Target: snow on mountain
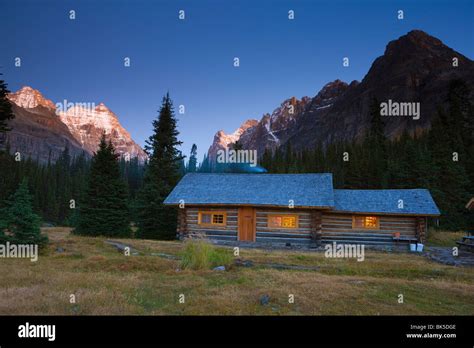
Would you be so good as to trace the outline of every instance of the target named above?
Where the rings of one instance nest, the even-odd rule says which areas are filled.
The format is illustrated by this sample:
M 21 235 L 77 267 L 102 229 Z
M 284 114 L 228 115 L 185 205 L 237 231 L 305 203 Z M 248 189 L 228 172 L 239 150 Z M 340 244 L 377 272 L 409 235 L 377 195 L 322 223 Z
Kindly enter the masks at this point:
M 10 100 L 20 107 L 27 109 L 32 109 L 41 106 L 48 109 L 56 110 L 56 106 L 52 101 L 45 98 L 43 96 L 39 91 L 32 88 L 28 86 L 21 87 L 21 89 L 14 93 L 9 94 L 8 97 Z
M 254 120 L 248 120 L 235 132 L 229 135 L 221 131 L 216 133 L 213 143 L 208 151 L 208 155 L 211 161 L 215 161 L 217 150 L 227 148 L 237 141 L 241 142 L 245 149 L 256 149 L 259 155 L 267 148 L 275 148 L 279 146 L 281 142 L 285 137 L 286 130 L 293 127 L 302 111 L 308 104 L 312 98 L 304 96 L 300 101 L 295 96 L 285 100 L 270 114 L 264 114 L 260 121 Z
M 215 159 L 217 155 L 217 151 L 222 149 L 226 149 L 239 140 L 244 132 L 254 127 L 258 124 L 258 121 L 254 119 L 249 119 L 244 122 L 241 126 L 232 133 L 228 134 L 221 130 L 215 134 L 213 143 L 209 149 L 208 153 L 211 159 Z
M 134 142 L 126 129 L 122 127 L 116 114 L 114 113 L 102 103 L 98 105 L 90 108 L 81 105 L 71 107 L 64 112 L 58 112 L 61 121 L 68 126 L 69 130 L 80 143 L 87 152 L 92 153 L 96 151 L 103 132 L 105 132 L 107 138 L 111 140 L 118 153 L 126 158 L 131 158 L 138 157 L 140 161 L 144 161 L 147 157 L 143 149 Z
M 64 106 L 58 107 L 50 100 L 45 98 L 38 90 L 26 86 L 7 96 L 14 105 L 14 112 L 18 119 L 14 120 L 18 132 L 21 128 L 21 134 L 16 132 L 14 127 L 13 134 L 17 134 L 16 138 L 10 137 L 13 142 L 18 141 L 31 158 L 40 157 L 43 161 L 48 158 L 46 153 L 36 154 L 33 146 L 26 148 L 27 138 L 33 139 L 39 131 L 42 139 L 54 139 L 54 145 L 47 146 L 38 141 L 43 152 L 51 151 L 53 160 L 63 151 L 66 145 L 81 148 L 91 155 L 96 151 L 103 131 L 116 148 L 116 152 L 127 159 L 138 157 L 142 162 L 148 157 L 143 149 L 134 142 L 127 130 L 123 128 L 115 114 L 102 103 L 96 106 L 92 103 L 72 103 L 66 111 Z

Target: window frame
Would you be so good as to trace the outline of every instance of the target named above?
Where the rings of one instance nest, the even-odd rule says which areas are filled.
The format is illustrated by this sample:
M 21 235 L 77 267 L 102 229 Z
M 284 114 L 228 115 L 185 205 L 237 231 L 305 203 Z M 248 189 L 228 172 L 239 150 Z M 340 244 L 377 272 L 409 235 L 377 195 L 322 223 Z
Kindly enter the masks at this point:
M 299 214 L 295 214 L 293 213 L 289 214 L 283 213 L 269 213 L 271 214 L 267 214 L 267 228 L 273 228 L 286 230 L 291 229 L 298 229 L 299 227 Z M 277 226 L 271 225 L 270 220 L 271 222 L 270 217 L 278 217 L 278 216 L 283 218 L 284 217 L 294 217 L 295 219 L 295 226 L 288 227 L 282 226 Z
M 226 226 L 227 224 L 227 213 L 224 211 L 199 211 L 198 214 L 198 225 L 203 226 Z M 211 216 L 211 222 L 209 223 L 203 223 L 202 220 L 202 215 L 204 215 L 205 214 L 210 214 Z M 214 220 L 214 215 L 222 215 L 223 217 L 223 222 L 221 223 L 215 223 Z
M 352 229 L 361 230 L 359 229 L 366 230 L 380 230 L 380 217 L 375 215 L 353 215 L 352 218 Z M 366 217 L 375 218 L 376 218 L 376 226 L 374 227 L 367 227 L 365 226 L 361 227 L 357 227 L 356 224 L 356 218 L 368 218 Z

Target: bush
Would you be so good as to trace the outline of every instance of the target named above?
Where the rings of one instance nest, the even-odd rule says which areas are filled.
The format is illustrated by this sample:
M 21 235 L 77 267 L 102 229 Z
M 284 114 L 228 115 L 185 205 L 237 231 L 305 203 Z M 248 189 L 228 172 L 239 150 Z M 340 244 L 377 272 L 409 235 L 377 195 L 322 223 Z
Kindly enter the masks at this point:
M 219 266 L 226 266 L 227 269 L 232 264 L 233 258 L 231 252 L 228 250 L 217 248 L 204 239 L 188 239 L 185 243 L 185 247 L 183 253 L 182 252 L 181 268 L 186 269 L 191 269 L 195 270 L 202 269 L 210 269 Z

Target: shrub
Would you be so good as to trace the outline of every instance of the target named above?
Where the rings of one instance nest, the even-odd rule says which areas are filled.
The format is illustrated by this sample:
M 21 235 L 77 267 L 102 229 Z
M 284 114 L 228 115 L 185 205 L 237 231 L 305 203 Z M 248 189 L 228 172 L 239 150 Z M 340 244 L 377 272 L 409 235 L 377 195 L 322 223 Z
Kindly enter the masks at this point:
M 226 266 L 227 269 L 232 264 L 233 258 L 231 252 L 228 250 L 217 248 L 204 239 L 188 239 L 185 243 L 185 247 L 183 253 L 182 252 L 181 268 L 186 269 L 191 269 L 195 270 L 202 269 L 209 269 L 218 266 Z

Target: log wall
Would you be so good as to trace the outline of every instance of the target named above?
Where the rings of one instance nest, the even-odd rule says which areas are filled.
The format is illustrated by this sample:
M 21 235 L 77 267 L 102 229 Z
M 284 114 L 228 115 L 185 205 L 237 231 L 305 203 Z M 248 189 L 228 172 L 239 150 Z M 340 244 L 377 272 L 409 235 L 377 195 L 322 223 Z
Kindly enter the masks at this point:
M 422 217 L 398 216 L 379 216 L 380 226 L 379 230 L 357 229 L 352 229 L 352 214 L 347 214 L 305 209 L 256 208 L 256 242 L 265 243 L 285 244 L 289 243 L 320 244 L 336 242 L 341 243 L 392 244 L 394 233 L 399 232 L 402 239 L 416 239 L 423 242 L 426 234 L 426 218 Z M 178 222 L 178 234 L 182 237 L 190 235 L 202 234 L 211 239 L 229 241 L 238 241 L 238 207 L 188 207 L 184 209 L 179 209 Z M 198 211 L 222 211 L 227 213 L 227 222 L 225 226 L 198 226 Z M 268 214 L 283 214 L 298 215 L 298 226 L 292 229 L 268 227 Z
M 424 228 L 419 227 L 419 223 L 416 217 L 404 216 L 400 216 L 376 215 L 379 217 L 380 229 L 352 229 L 352 214 L 323 213 L 322 222 L 322 242 L 349 242 L 354 241 L 369 244 L 389 244 L 393 243 L 393 235 L 398 232 L 402 239 L 414 238 L 418 238 L 418 231 Z M 421 217 L 420 221 L 424 224 L 425 219 Z
M 256 241 L 264 243 L 310 243 L 312 240 L 312 230 L 313 223 L 312 221 L 311 210 L 283 209 L 257 208 L 256 213 Z M 297 228 L 280 228 L 268 227 L 268 214 L 279 214 L 298 215 L 298 224 Z
M 237 241 L 238 221 L 238 208 L 228 208 L 222 207 L 216 208 L 200 207 L 202 208 L 192 207 L 188 207 L 186 210 L 186 235 L 202 234 L 211 239 L 220 240 L 233 241 Z M 198 223 L 198 211 L 219 211 L 226 212 L 227 218 L 227 222 L 225 226 L 200 226 Z

